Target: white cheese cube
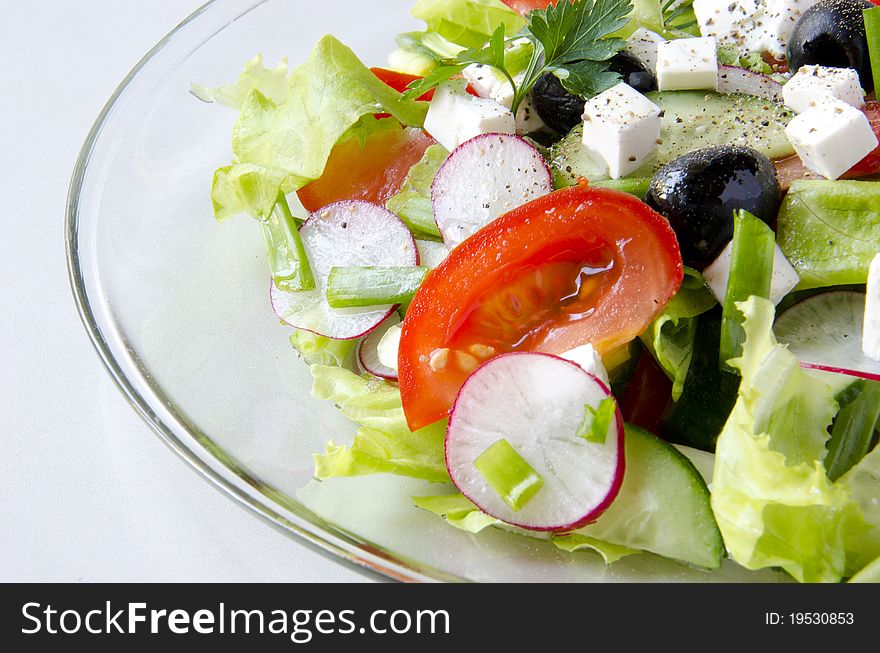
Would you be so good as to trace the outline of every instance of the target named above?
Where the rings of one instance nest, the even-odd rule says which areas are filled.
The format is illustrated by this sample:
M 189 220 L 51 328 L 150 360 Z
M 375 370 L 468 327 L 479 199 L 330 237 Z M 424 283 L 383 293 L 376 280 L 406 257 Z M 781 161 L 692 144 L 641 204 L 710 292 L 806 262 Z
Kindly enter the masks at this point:
M 400 325 L 394 325 L 389 328 L 383 336 L 377 346 L 377 356 L 380 364 L 396 371 L 398 370 L 398 355 L 402 329 Z
M 785 57 L 788 43 L 797 21 L 802 13 L 818 2 L 818 0 L 694 0 L 693 9 L 700 28 L 700 33 L 706 37 L 714 37 L 719 44 L 738 48 L 744 54 L 750 52 L 768 52 L 776 58 L 781 59 Z
M 610 380 L 601 358 L 597 351 L 590 343 L 576 348 L 560 355 L 560 357 L 575 363 L 587 372 L 592 374 L 610 388 Z
M 797 285 L 800 281 L 800 277 L 777 244 L 774 255 L 771 283 L 770 300 L 777 306 Z M 730 273 L 733 243 L 731 241 L 713 263 L 703 270 L 703 278 L 715 297 L 723 306 L 725 302 Z
M 830 99 L 795 116 L 785 130 L 789 141 L 808 169 L 829 179 L 836 179 L 876 148 L 878 141 L 867 117 L 863 112 L 841 101 Z
M 654 72 L 657 66 L 657 59 L 658 45 L 665 40 L 662 36 L 643 27 L 639 27 L 628 39 L 627 50 L 641 61 L 649 71 Z
M 516 130 L 514 117 L 510 110 L 492 100 L 475 97 L 466 92 L 466 80 L 455 80 L 442 84 L 437 88 L 426 117 L 424 126 L 425 130 L 447 150 L 452 151 L 467 140 L 486 133 L 501 133 L 514 134 Z
M 705 37 L 701 38 L 689 38 L 666 41 L 658 45 L 657 76 L 659 90 L 717 89 L 718 77 L 717 45 L 714 38 Z
M 874 360 L 880 361 L 880 253 L 878 253 L 872 261 L 869 270 L 865 311 L 862 348 L 864 355 Z
M 481 64 L 473 64 L 464 69 L 462 75 L 481 98 L 492 100 L 511 110 L 515 92 L 508 79 L 491 67 Z M 515 119 L 517 135 L 523 135 L 544 129 L 546 126 L 534 109 L 531 93 L 520 104 Z M 518 86 L 524 79 L 524 74 L 513 77 L 515 82 Z
M 637 170 L 656 150 L 660 134 L 660 108 L 627 84 L 621 83 L 586 102 L 583 116 L 584 124 L 583 143 L 590 155 L 599 162 L 605 162 L 610 177 L 617 179 Z
M 860 109 L 865 104 L 857 70 L 848 68 L 837 68 L 809 65 L 805 65 L 783 86 L 784 104 L 796 112 L 800 113 L 830 99 L 837 99 Z

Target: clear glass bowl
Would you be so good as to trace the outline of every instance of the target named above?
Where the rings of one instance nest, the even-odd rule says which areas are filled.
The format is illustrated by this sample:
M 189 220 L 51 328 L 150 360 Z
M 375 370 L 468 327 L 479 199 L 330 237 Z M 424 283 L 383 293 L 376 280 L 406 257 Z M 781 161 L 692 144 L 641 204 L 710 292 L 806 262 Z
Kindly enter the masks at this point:
M 272 524 L 309 545 L 367 571 L 397 580 L 552 581 L 767 581 L 778 574 L 751 574 L 729 563 L 712 575 L 649 555 L 633 556 L 607 568 L 596 554 L 565 554 L 542 542 L 494 530 L 473 536 L 454 530 L 435 517 L 411 507 L 409 496 L 431 492 L 425 483 L 390 477 L 343 479 L 322 483 L 312 481 L 312 452 L 322 451 L 326 440 L 352 438 L 354 428 L 330 405 L 310 398 L 310 374 L 288 343 L 289 332 L 274 316 L 267 297 L 267 272 L 259 226 L 244 217 L 219 226 L 212 217 L 209 189 L 213 170 L 231 160 L 230 137 L 234 112 L 201 103 L 188 93 L 191 81 L 213 86 L 233 79 L 243 63 L 259 51 L 270 65 L 285 55 L 294 65 L 303 60 L 320 35 L 333 32 L 371 65 L 383 64 L 398 32 L 419 27 L 407 14 L 412 0 L 365 3 L 357 0 L 327 0 L 319 5 L 285 0 L 214 0 L 200 9 L 158 44 L 119 86 L 89 135 L 73 175 L 66 226 L 69 266 L 74 293 L 90 337 L 122 392 L 165 442 L 222 491 Z

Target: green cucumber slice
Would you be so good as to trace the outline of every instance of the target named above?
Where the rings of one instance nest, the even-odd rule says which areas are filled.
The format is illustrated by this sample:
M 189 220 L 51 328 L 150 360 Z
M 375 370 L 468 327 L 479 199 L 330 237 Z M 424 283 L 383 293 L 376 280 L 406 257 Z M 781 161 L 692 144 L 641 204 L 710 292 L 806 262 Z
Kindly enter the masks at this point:
M 782 106 L 758 97 L 738 94 L 726 95 L 702 91 L 667 91 L 650 93 L 646 96 L 664 111 L 661 121 L 661 141 L 656 158 L 631 175 L 633 177 L 652 177 L 660 166 L 691 151 L 722 144 L 737 144 L 751 147 L 773 159 L 784 158 L 795 153 L 783 130 L 794 115 Z M 550 149 L 549 161 L 556 188 L 574 185 L 582 177 L 592 181 L 608 179 L 603 166 L 594 161 L 582 146 L 583 126 L 579 125 Z
M 626 425 L 625 449 L 626 467 L 623 485 L 617 498 L 596 522 L 574 532 L 602 541 L 651 552 L 704 568 L 716 568 L 720 566 L 724 552 L 723 542 L 710 505 L 710 494 L 705 482 L 691 461 L 674 447 L 646 431 L 631 425 Z

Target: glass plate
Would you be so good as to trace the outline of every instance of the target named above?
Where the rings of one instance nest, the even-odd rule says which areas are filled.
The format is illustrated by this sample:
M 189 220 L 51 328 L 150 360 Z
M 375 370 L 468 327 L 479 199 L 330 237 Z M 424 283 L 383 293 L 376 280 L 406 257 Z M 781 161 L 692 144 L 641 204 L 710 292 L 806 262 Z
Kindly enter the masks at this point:
M 730 563 L 711 575 L 650 555 L 632 556 L 607 568 L 594 553 L 562 553 L 544 543 L 493 529 L 474 537 L 446 526 L 442 520 L 411 507 L 409 496 L 431 492 L 426 483 L 390 477 L 342 479 L 319 483 L 312 480 L 312 452 L 322 451 L 326 440 L 352 438 L 354 428 L 330 405 L 310 398 L 310 373 L 288 344 L 289 330 L 280 326 L 271 309 L 261 234 L 255 222 L 242 218 L 219 226 L 212 217 L 209 189 L 213 170 L 231 160 L 230 137 L 235 112 L 201 103 L 188 93 L 191 81 L 210 86 L 230 81 L 253 54 L 262 53 L 269 66 L 286 55 L 294 65 L 302 61 L 320 35 L 333 32 L 371 65 L 383 64 L 397 33 L 419 27 L 407 14 L 412 0 L 365 3 L 358 0 L 326 0 L 319 5 L 285 0 L 215 0 L 201 8 L 158 44 L 124 80 L 99 117 L 84 146 L 71 182 L 66 229 L 70 275 L 81 315 L 96 348 L 124 395 L 166 443 L 223 492 L 272 524 L 308 544 L 362 570 L 397 580 L 548 581 L 768 581 L 780 574 L 752 574 Z

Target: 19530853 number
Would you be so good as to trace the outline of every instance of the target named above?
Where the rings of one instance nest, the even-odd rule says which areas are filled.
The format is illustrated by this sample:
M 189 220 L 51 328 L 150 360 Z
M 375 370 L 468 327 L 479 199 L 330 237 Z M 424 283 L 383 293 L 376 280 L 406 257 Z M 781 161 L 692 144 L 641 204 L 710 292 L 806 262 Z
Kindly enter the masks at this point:
M 793 625 L 837 625 L 841 624 L 850 625 L 854 623 L 854 614 L 845 612 L 793 612 L 789 614 L 789 623 Z

